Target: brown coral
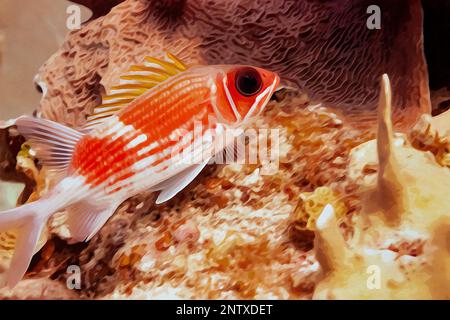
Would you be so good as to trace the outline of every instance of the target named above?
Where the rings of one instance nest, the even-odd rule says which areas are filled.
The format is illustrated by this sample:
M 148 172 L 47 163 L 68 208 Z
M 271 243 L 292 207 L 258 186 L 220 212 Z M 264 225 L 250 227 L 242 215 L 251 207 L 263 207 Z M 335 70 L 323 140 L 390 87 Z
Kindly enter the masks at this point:
M 380 1 L 383 28 L 379 30 L 369 30 L 366 25 L 368 15 L 366 11 L 371 2 L 363 0 L 355 1 L 324 2 L 315 0 L 303 1 L 289 1 L 267 0 L 262 5 L 258 2 L 244 0 L 186 1 L 163 1 L 127 0 L 115 7 L 107 14 L 86 24 L 81 30 L 71 32 L 63 46 L 40 70 L 37 79 L 45 84 L 47 93 L 43 96 L 39 110 L 43 116 L 73 125 L 82 123 L 84 118 L 100 101 L 100 95 L 116 83 L 119 74 L 148 54 L 161 56 L 166 50 L 177 54 L 189 63 L 202 64 L 232 63 L 258 65 L 280 73 L 282 78 L 309 94 L 311 98 L 328 104 L 353 120 L 355 125 L 365 126 L 376 118 L 377 77 L 383 72 L 389 73 L 397 94 L 395 102 L 394 119 L 403 128 L 414 122 L 421 113 L 429 111 L 427 73 L 422 50 L 421 9 L 419 0 Z M 109 11 L 112 2 L 78 1 L 92 7 L 96 16 Z

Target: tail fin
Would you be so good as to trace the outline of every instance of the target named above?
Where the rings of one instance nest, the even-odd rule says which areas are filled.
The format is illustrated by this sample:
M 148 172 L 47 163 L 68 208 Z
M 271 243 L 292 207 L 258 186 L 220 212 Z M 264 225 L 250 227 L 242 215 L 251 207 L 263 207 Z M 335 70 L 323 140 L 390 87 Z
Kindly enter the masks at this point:
M 24 205 L 20 207 L 2 212 L 0 212 L 0 232 L 18 228 L 18 234 L 15 251 L 8 271 L 6 277 L 7 284 L 12 287 L 20 280 L 25 273 L 33 255 L 37 243 L 49 217 L 56 211 L 66 205 L 68 201 L 65 197 L 54 193 L 52 198 L 49 196 L 38 201 Z M 41 163 L 52 171 L 59 174 L 61 178 L 65 177 L 66 171 L 70 164 L 74 150 L 79 140 L 83 137 L 82 133 L 50 120 L 40 119 L 28 116 L 21 116 L 8 125 L 15 124 L 22 135 L 30 142 L 32 147 Z M 5 125 L 0 122 L 0 126 Z
M 19 230 L 14 254 L 8 271 L 6 275 L 6 282 L 9 287 L 14 287 L 21 279 L 25 273 L 29 265 L 33 255 L 41 233 L 46 224 L 48 219 L 54 212 L 49 206 L 49 202 L 45 199 L 24 205 L 20 207 L 5 211 L 0 213 L 0 232 L 15 229 Z

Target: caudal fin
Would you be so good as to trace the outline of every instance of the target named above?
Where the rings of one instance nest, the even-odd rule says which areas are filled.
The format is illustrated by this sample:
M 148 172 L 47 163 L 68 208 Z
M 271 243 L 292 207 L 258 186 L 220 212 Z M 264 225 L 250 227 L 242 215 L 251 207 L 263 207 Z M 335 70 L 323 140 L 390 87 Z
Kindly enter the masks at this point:
M 9 210 L 0 213 L 0 231 L 7 231 L 13 229 L 17 229 L 18 233 L 14 255 L 7 273 L 6 278 L 7 283 L 11 288 L 23 277 L 34 253 L 42 231 L 45 226 L 48 219 L 55 211 L 65 206 L 67 200 L 63 197 L 59 195 L 50 199 L 50 197 Z M 66 172 L 70 164 L 74 150 L 79 141 L 84 134 L 53 121 L 26 116 L 21 116 L 8 125 L 15 124 L 20 132 L 31 145 L 41 163 L 51 171 L 58 174 L 61 178 L 65 177 Z
M 0 213 L 0 232 L 7 231 L 13 229 L 18 229 L 18 235 L 15 250 L 10 266 L 6 274 L 6 282 L 9 287 L 14 287 L 21 279 L 25 273 L 30 263 L 42 231 L 45 226 L 48 219 L 53 212 L 48 206 L 48 202 L 44 200 L 26 204 L 20 207 L 5 211 Z

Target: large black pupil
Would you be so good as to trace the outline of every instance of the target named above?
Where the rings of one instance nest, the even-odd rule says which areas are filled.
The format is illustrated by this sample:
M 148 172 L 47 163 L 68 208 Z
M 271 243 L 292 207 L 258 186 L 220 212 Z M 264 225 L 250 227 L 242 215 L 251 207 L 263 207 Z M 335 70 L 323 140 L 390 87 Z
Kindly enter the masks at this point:
M 236 87 L 240 94 L 246 96 L 250 96 L 255 94 L 259 92 L 261 88 L 262 84 L 262 80 L 260 75 L 255 69 L 251 68 L 246 68 L 239 71 L 236 76 Z

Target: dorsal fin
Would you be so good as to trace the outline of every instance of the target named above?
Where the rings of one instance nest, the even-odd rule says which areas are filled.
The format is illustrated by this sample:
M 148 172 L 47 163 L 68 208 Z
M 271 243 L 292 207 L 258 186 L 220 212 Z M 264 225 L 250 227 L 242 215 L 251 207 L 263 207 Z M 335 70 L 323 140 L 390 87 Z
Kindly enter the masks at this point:
M 102 104 L 94 108 L 92 115 L 89 116 L 85 125 L 82 129 L 83 132 L 90 131 L 96 126 L 102 123 L 112 116 L 119 112 L 137 98 L 145 93 L 150 89 L 169 78 L 187 70 L 187 66 L 174 55 L 167 53 L 167 60 L 161 60 L 153 57 L 145 56 L 143 64 L 131 66 L 127 72 L 120 77 L 120 84 L 112 87 L 109 94 L 102 97 Z

